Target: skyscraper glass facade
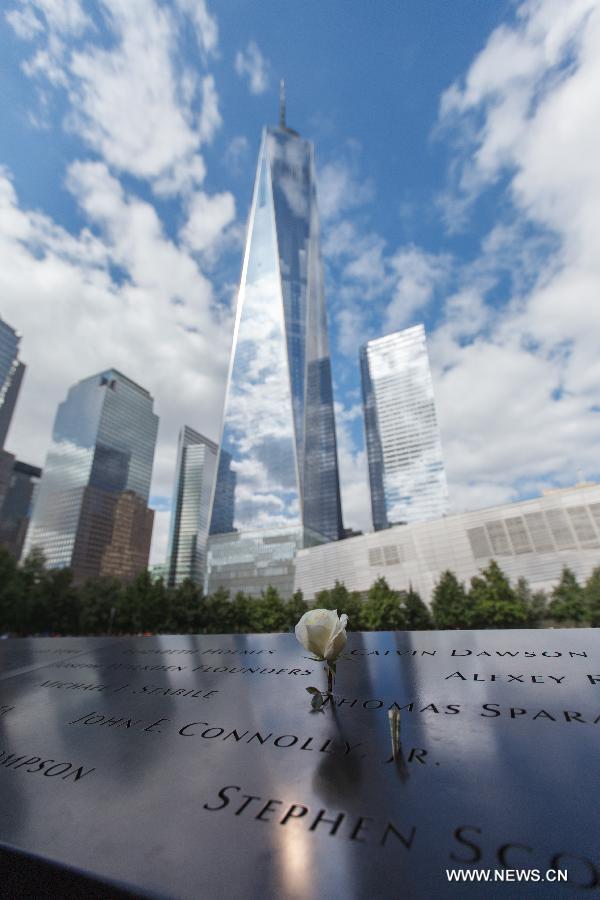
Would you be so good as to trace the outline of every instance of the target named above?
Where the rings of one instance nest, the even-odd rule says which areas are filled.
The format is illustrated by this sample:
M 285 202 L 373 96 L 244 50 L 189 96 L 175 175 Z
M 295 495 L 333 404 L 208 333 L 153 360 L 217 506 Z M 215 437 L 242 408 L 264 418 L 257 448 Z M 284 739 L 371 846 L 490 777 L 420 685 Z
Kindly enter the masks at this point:
M 424 326 L 418 325 L 403 331 L 370 341 L 361 348 L 360 357 L 365 427 L 373 523 L 375 530 L 386 528 L 393 524 L 408 523 L 438 518 L 448 512 L 448 495 L 440 435 L 437 422 Z
M 90 577 L 100 573 L 102 555 L 111 540 L 115 503 L 122 492 L 131 491 L 147 503 L 149 494 L 158 420 L 153 411 L 153 400 L 148 392 L 116 370 L 112 369 L 81 381 L 70 389 L 66 400 L 59 405 L 53 429 L 52 444 L 48 454 L 24 549 L 24 556 L 34 547 L 42 548 L 49 567 L 72 566 L 78 578 Z
M 211 535 L 281 528 L 296 536 L 287 544 L 302 545 L 305 535 L 319 535 L 321 540 L 336 540 L 343 535 L 330 359 L 329 354 L 312 145 L 283 124 L 263 131 L 242 271 L 224 415 L 221 447 L 210 525 Z M 232 546 L 237 542 L 225 541 L 223 546 Z
M 177 585 L 187 578 L 201 585 L 204 579 L 211 497 L 214 485 L 218 446 L 188 426 L 183 426 L 179 436 L 177 464 L 170 528 L 168 560 L 168 584 Z
M 0 318 L 0 450 L 3 448 L 11 421 L 24 372 L 25 366 L 18 359 L 18 353 L 20 338 L 16 331 Z
M 0 488 L 0 545 L 5 546 L 16 559 L 20 557 L 29 522 L 34 497 L 42 474 L 41 469 L 19 461 L 9 454 L 5 454 L 11 457 L 12 461 L 7 487 L 3 496 Z M 0 468 L 2 463 L 2 451 L 0 451 Z

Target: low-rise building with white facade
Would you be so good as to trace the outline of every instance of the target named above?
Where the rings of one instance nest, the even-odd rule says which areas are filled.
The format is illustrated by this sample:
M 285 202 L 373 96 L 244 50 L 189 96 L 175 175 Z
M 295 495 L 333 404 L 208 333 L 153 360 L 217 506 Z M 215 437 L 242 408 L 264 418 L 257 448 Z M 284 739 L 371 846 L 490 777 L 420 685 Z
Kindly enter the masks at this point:
M 433 521 L 405 525 L 297 551 L 294 589 L 301 589 L 306 600 L 312 600 L 318 591 L 331 588 L 337 579 L 350 590 L 366 592 L 378 577 L 384 576 L 392 588 L 402 590 L 412 585 L 426 602 L 430 602 L 435 585 L 444 571 L 452 570 L 460 581 L 467 582 L 494 558 L 512 581 L 524 575 L 534 590 L 551 588 L 559 579 L 563 566 L 569 566 L 582 582 L 600 562 L 600 484 L 581 484 L 574 487 L 549 491 L 534 499 L 452 515 Z

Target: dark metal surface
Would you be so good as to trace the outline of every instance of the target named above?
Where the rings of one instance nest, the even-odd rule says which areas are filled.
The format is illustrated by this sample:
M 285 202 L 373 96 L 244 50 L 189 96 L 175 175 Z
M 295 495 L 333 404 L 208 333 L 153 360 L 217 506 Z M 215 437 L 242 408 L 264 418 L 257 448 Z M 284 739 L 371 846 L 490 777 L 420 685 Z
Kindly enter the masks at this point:
M 312 713 L 306 686 L 325 687 L 325 674 L 291 635 L 16 640 L 0 642 L 0 846 L 0 876 L 12 847 L 78 872 L 77 878 L 102 878 L 141 894 L 186 898 L 557 897 L 594 895 L 600 880 L 599 815 L 600 653 L 595 629 L 564 630 L 351 634 L 345 659 L 339 661 L 334 704 Z M 553 866 L 568 869 L 571 884 L 527 883 L 456 884 L 447 882 L 446 869 L 539 869 L 542 877 Z

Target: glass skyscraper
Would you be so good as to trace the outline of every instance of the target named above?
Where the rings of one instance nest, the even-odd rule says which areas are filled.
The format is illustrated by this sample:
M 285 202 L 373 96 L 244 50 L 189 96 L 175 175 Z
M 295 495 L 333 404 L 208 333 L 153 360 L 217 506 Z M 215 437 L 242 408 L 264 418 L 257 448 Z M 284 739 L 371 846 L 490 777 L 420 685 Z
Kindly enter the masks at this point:
M 116 513 L 123 517 L 121 495 L 131 493 L 147 508 L 158 423 L 158 418 L 153 411 L 153 399 L 147 391 L 116 370 L 110 369 L 79 382 L 69 390 L 66 400 L 59 405 L 53 429 L 51 448 L 48 453 L 24 549 L 24 556 L 35 546 L 43 551 L 49 567 L 71 566 L 78 581 L 104 574 L 105 552 L 111 547 Z M 148 533 L 145 563 L 142 569 L 147 563 L 150 537 Z M 113 558 L 110 565 L 110 574 L 121 574 L 115 571 Z M 130 577 L 131 571 L 129 567 L 122 577 Z
M 16 559 L 20 557 L 30 519 L 35 494 L 38 488 L 42 472 L 39 468 L 17 460 L 10 454 L 5 454 L 11 461 L 6 489 L 3 497 L 0 489 L 0 544 L 9 550 Z
M 428 357 L 424 327 L 419 325 L 368 342 L 361 348 L 360 355 L 364 415 L 373 524 L 376 531 L 394 524 L 409 523 L 439 518 L 448 512 L 448 495 L 440 435 L 437 423 L 432 381 Z
M 206 545 L 208 534 L 210 506 L 216 471 L 217 445 L 188 426 L 183 426 L 179 436 L 176 474 L 170 526 L 167 579 L 170 586 L 178 585 L 187 578 L 199 584 L 203 583 L 205 571 Z
M 234 578 L 237 561 L 242 566 L 253 590 L 264 587 L 283 571 L 280 558 L 271 572 L 266 562 L 269 545 L 296 547 L 339 538 L 343 536 L 330 358 L 329 353 L 312 144 L 287 127 L 282 114 L 279 127 L 268 127 L 263 131 L 244 256 L 225 405 L 219 463 L 211 517 L 209 550 L 210 586 L 245 587 Z M 251 555 L 249 542 L 254 543 L 261 566 L 250 581 Z
M 14 329 L 0 318 L 0 451 L 4 446 L 7 434 L 15 407 L 25 368 L 24 364 L 18 360 L 20 337 Z

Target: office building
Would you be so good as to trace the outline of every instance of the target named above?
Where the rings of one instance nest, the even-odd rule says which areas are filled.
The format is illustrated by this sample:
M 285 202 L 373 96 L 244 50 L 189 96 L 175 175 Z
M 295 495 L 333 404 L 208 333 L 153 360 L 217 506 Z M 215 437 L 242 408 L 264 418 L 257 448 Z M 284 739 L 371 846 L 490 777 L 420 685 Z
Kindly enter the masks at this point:
M 520 576 L 526 577 L 533 589 L 550 589 L 559 579 L 563 566 L 571 567 L 580 581 L 586 580 L 600 561 L 600 485 L 585 484 L 556 491 L 549 491 L 534 499 L 448 516 L 432 521 L 410 524 L 299 552 L 296 561 L 295 587 L 302 590 L 307 601 L 313 600 L 319 590 L 332 588 L 337 579 L 349 589 L 366 592 L 379 577 L 385 577 L 392 589 L 407 590 L 411 584 L 425 602 L 430 602 L 435 585 L 444 571 L 450 570 L 463 582 L 467 583 L 494 558 L 514 584 Z
M 20 337 L 17 332 L 0 318 L 0 450 L 3 449 L 8 431 L 14 411 L 18 394 L 20 389 L 25 369 L 24 364 L 18 360 Z
M 72 567 L 77 582 L 106 573 L 104 555 L 113 545 L 114 523 L 127 516 L 133 505 L 131 500 L 120 501 L 122 494 L 131 493 L 147 508 L 158 423 L 158 418 L 153 411 L 153 399 L 147 391 L 116 370 L 110 369 L 79 382 L 69 390 L 66 400 L 59 405 L 53 429 L 51 448 L 48 453 L 23 553 L 37 546 L 43 551 L 49 568 Z M 139 564 L 139 571 L 147 567 L 150 543 L 147 519 L 142 531 L 143 548 L 137 544 L 138 538 L 130 534 L 135 543 L 128 558 L 127 548 L 123 546 L 125 577 L 131 577 Z M 117 574 L 113 555 L 109 566 L 112 573 Z M 122 527 L 121 534 L 127 534 L 127 527 Z
M 0 451 L 0 465 L 2 461 L 2 455 L 9 457 L 12 461 L 8 475 L 5 491 L 0 499 L 0 544 L 6 548 L 16 560 L 20 558 L 28 526 L 36 492 L 42 472 L 39 468 L 17 460 L 10 454 Z
M 154 511 L 148 508 L 145 500 L 133 491 L 126 490 L 114 495 L 115 499 L 112 517 L 112 527 L 110 539 L 102 555 L 99 574 L 107 577 L 111 576 L 128 583 L 147 568 L 154 518 Z
M 312 144 L 286 126 L 283 101 L 279 125 L 263 131 L 244 255 L 226 397 L 218 468 L 211 518 L 208 558 L 208 587 L 259 591 L 278 578 L 284 594 L 293 592 L 293 561 L 297 547 L 338 539 L 343 535 L 330 358 L 329 353 Z
M 9 489 L 16 457 L 4 449 L 7 435 L 13 415 L 25 368 L 24 364 L 18 360 L 20 337 L 17 332 L 0 318 L 0 513 L 6 495 Z
M 148 570 L 151 580 L 154 582 L 161 580 L 166 584 L 168 579 L 169 569 L 169 563 L 157 563 L 149 566 Z
M 0 318 L 0 545 L 4 546 L 15 558 L 19 559 L 28 525 L 33 495 L 42 471 L 18 460 L 4 448 L 26 367 L 18 358 L 20 339 L 19 334 Z
M 423 325 L 417 326 L 367 342 L 361 349 L 360 354 L 364 414 L 373 524 L 376 531 L 394 525 L 435 519 L 445 514 L 448 508 L 448 496 L 439 429 L 437 425 L 433 389 Z
M 178 585 L 187 578 L 198 584 L 203 584 L 204 578 L 211 498 L 214 486 L 218 450 L 217 445 L 188 426 L 184 426 L 179 434 L 176 475 L 170 526 L 168 560 L 168 582 L 170 586 Z

